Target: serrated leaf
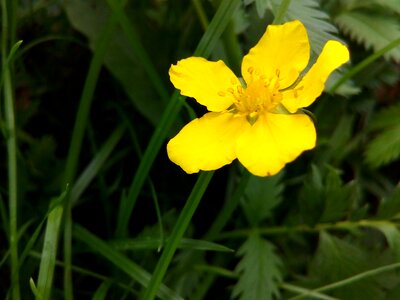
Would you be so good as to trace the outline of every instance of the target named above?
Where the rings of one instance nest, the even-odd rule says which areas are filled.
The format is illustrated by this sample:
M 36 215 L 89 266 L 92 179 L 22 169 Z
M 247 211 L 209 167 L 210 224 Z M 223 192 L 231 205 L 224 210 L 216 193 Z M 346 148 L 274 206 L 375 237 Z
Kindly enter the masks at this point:
M 232 19 L 234 26 L 234 30 L 236 34 L 240 34 L 240 33 L 244 32 L 249 25 L 249 19 L 243 6 L 239 6 L 237 10 L 235 12 Z
M 283 172 L 271 177 L 260 177 L 252 176 L 249 181 L 242 199 L 241 198 L 241 203 L 249 223 L 254 226 L 258 225 L 262 221 L 270 216 L 272 209 L 278 205 L 282 200 L 283 185 L 281 181 Z
M 385 8 L 387 8 L 398 14 L 400 14 L 400 1 L 396 0 L 371 0 L 372 2 Z
M 242 300 L 251 300 L 258 299 L 269 300 L 279 296 L 278 284 L 282 281 L 281 266 L 282 264 L 280 258 L 275 254 L 273 245 L 269 242 L 260 237 L 257 233 L 252 233 L 238 251 L 238 255 L 242 257 L 235 270 L 239 274 L 239 279 L 233 290 L 232 297 L 238 297 Z
M 304 186 L 300 192 L 299 203 L 299 208 L 301 219 L 301 221 L 312 226 L 318 223 L 325 222 L 336 222 L 343 219 L 346 216 L 355 200 L 358 195 L 357 190 L 357 186 L 353 181 L 344 185 L 337 170 L 328 166 L 323 169 L 320 169 L 313 165 L 311 174 L 308 175 L 304 182 Z
M 376 114 L 373 118 L 369 127 L 372 130 L 378 129 L 382 129 L 390 126 L 394 126 L 398 124 L 399 124 L 400 108 L 400 103 L 398 104 L 392 105 L 389 107 L 382 110 Z
M 341 40 L 336 35 L 338 31 L 336 27 L 329 21 L 329 16 L 320 8 L 318 0 L 303 0 L 301 1 L 291 1 L 288 9 L 285 15 L 285 20 L 288 21 L 297 19 L 301 21 L 306 27 L 311 46 L 312 51 L 315 56 L 319 55 L 323 47 L 328 40 Z M 281 3 L 281 0 L 270 0 L 275 15 Z
M 383 165 L 387 164 L 399 158 L 400 156 L 400 120 L 398 117 L 397 121 L 398 125 L 386 128 L 373 139 L 368 145 L 366 151 L 366 161 L 370 166 L 375 167 L 379 167 Z
M 386 239 L 397 260 L 399 260 L 400 258 L 400 233 L 396 226 L 394 224 L 387 222 L 375 222 L 370 225 L 382 232 Z
M 319 245 L 316 254 L 310 266 L 310 276 L 315 279 L 314 285 L 321 286 L 339 281 L 370 269 L 374 268 L 377 261 L 371 260 L 369 254 L 362 249 L 343 240 L 342 240 L 321 231 Z M 342 300 L 351 300 L 355 299 L 372 300 L 384 299 L 384 294 L 376 279 L 372 277 L 366 277 L 365 279 L 351 283 L 334 290 L 329 294 Z
M 269 5 L 269 0 L 255 0 L 256 8 L 257 13 L 260 18 L 263 18 L 267 9 Z
M 367 49 L 371 48 L 375 51 L 378 51 L 400 36 L 400 24 L 399 19 L 388 16 L 379 15 L 371 13 L 366 13 L 359 11 L 346 11 L 336 16 L 334 20 L 343 31 L 351 36 L 352 38 L 360 43 L 364 44 Z M 385 58 L 400 61 L 400 47 L 396 47 L 385 54 Z
M 348 212 L 353 202 L 354 204 L 354 197 L 357 197 L 357 185 L 353 182 L 343 185 L 342 181 L 339 175 L 336 171 L 332 169 L 328 173 L 326 181 L 325 196 L 326 194 L 324 209 L 320 218 L 320 222 L 335 222 L 340 220 L 344 218 Z

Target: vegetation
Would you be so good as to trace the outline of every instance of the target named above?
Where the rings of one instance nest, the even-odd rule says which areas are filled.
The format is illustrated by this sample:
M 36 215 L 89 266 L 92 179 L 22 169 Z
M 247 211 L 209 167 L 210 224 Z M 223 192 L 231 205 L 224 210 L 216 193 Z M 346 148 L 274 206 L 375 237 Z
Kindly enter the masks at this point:
M 395 0 L 306 0 L 302 1 L 274 0 L 177 0 L 173 1 L 151 0 L 1 0 L 1 79 L 0 126 L 1 130 L 0 197 L 0 295 L 1 299 L 196 299 L 400 299 L 400 2 Z M 206 112 L 197 103 L 180 95 L 169 82 L 168 69 L 180 59 L 195 55 L 212 60 L 221 59 L 239 76 L 241 59 L 258 40 L 269 24 L 277 24 L 296 19 L 301 20 L 307 28 L 312 48 L 311 55 L 315 60 L 327 40 L 340 40 L 348 46 L 352 61 L 330 76 L 323 94 L 309 109 L 315 121 L 318 137 L 316 148 L 303 154 L 277 175 L 263 178 L 250 175 L 237 161 L 216 171 L 188 175 L 167 159 L 166 144 L 188 121 Z

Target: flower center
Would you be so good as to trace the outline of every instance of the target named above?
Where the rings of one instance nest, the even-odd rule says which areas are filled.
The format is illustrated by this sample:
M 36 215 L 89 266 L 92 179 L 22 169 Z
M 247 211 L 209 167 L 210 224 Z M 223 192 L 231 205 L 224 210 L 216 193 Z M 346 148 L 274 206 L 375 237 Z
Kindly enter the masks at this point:
M 275 75 L 268 79 L 264 76 L 260 76 L 257 72 L 253 72 L 253 68 L 250 67 L 248 72 L 251 76 L 246 88 L 238 87 L 233 109 L 234 112 L 240 115 L 246 115 L 248 121 L 252 124 L 256 121 L 260 113 L 267 111 L 272 112 L 279 105 L 282 99 L 282 96 L 279 90 L 279 70 L 277 70 Z

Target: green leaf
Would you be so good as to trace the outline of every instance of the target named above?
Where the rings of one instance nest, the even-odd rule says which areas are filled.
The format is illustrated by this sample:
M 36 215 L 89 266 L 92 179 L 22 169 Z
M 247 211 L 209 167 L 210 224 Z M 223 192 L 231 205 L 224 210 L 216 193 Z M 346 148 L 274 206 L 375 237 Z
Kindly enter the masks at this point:
M 260 177 L 252 176 L 247 185 L 244 195 L 241 200 L 241 203 L 249 223 L 254 226 L 258 225 L 262 221 L 270 216 L 273 208 L 277 206 L 282 200 L 282 193 L 284 187 L 282 183 L 282 172 L 272 177 Z
M 255 2 L 255 3 L 257 14 L 259 18 L 263 18 L 267 9 L 270 5 L 269 0 L 244 0 L 244 2 L 243 2 L 245 6 L 249 5 Z
M 336 27 L 330 22 L 329 17 L 319 6 L 319 0 L 308 0 L 296 1 L 292 0 L 285 16 L 285 21 L 296 20 L 300 20 L 306 27 L 311 46 L 312 52 L 316 57 L 321 52 L 323 47 L 328 40 L 340 40 L 336 35 L 338 31 Z M 269 0 L 271 1 L 273 12 L 275 15 L 282 1 L 279 0 Z
M 360 11 L 345 11 L 335 17 L 335 21 L 341 29 L 359 43 L 363 43 L 367 49 L 372 48 L 375 52 L 381 49 L 400 36 L 400 24 L 398 19 L 387 15 L 377 15 L 375 12 L 367 13 Z M 393 59 L 400 62 L 400 47 L 396 47 L 383 56 L 387 59 Z
M 269 0 L 255 0 L 256 7 L 257 13 L 260 18 L 263 18 L 267 9 L 269 4 Z
M 377 215 L 376 217 L 380 219 L 390 219 L 399 215 L 400 211 L 400 185 L 398 185 L 389 196 L 383 199 L 378 209 Z
M 115 31 L 112 42 L 104 58 L 104 63 L 113 76 L 119 81 L 134 105 L 152 124 L 157 124 L 160 118 L 165 105 L 160 101 L 160 97 L 156 93 L 144 69 L 141 64 L 142 62 L 130 46 L 129 41 L 120 28 Z M 110 14 L 110 10 L 106 4 L 102 1 L 88 1 L 70 0 L 65 2 L 64 6 L 71 24 L 79 31 L 86 35 L 92 48 L 103 29 Z
M 82 173 L 76 181 L 72 188 L 70 197 L 69 201 L 74 205 L 84 191 L 99 172 L 101 168 L 107 160 L 115 147 L 121 138 L 124 132 L 124 127 L 119 127 L 115 129 L 109 138 L 102 146 Z
M 360 248 L 343 240 L 342 240 L 321 231 L 319 244 L 317 252 L 310 266 L 310 277 L 315 279 L 314 284 L 320 286 L 336 282 L 365 271 L 374 268 L 378 262 L 370 255 Z M 354 282 L 331 291 L 331 295 L 343 300 L 349 299 L 350 300 L 356 299 L 373 300 L 383 299 L 384 294 L 378 282 L 376 277 L 368 277 L 362 280 Z
M 369 0 L 376 4 L 393 11 L 393 12 L 397 12 L 395 13 L 400 14 L 400 1 L 396 0 Z
M 239 274 L 239 279 L 233 290 L 232 296 L 245 300 L 261 299 L 266 300 L 272 299 L 279 296 L 279 291 L 278 286 L 282 280 L 281 267 L 282 263 L 279 257 L 275 254 L 273 245 L 269 242 L 260 237 L 257 233 L 252 233 L 238 251 L 238 255 L 242 257 L 235 270 Z
M 400 119 L 397 118 L 398 125 L 386 128 L 381 132 L 368 144 L 366 151 L 366 162 L 372 167 L 379 167 L 387 164 L 399 158 L 400 156 Z
M 112 248 L 108 243 L 99 238 L 88 231 L 84 228 L 79 226 L 75 224 L 73 233 L 75 238 L 86 244 L 87 246 L 91 247 L 93 251 L 98 253 L 102 256 L 110 261 L 116 267 L 123 271 L 127 274 L 134 280 L 140 283 L 142 286 L 147 287 L 150 281 L 151 275 L 141 267 L 121 253 Z M 164 285 L 162 283 L 157 294 L 161 299 L 182 299 L 181 297 Z
M 320 222 L 334 222 L 340 220 L 346 216 L 349 211 L 351 206 L 355 201 L 358 195 L 357 190 L 357 186 L 354 181 L 353 181 L 345 185 L 344 186 L 338 172 L 334 169 L 330 168 L 326 176 L 325 195 L 325 202 L 324 209 L 320 218 Z
M 92 300 L 102 300 L 107 299 L 107 293 L 112 283 L 112 281 L 110 280 L 109 280 L 102 282 L 102 283 L 99 287 L 94 294 L 92 298 Z
M 41 294 L 44 300 L 51 299 L 51 294 L 53 286 L 53 280 L 56 258 L 58 242 L 58 232 L 60 228 L 61 221 L 63 214 L 63 207 L 59 205 L 52 210 L 48 217 L 41 260 L 37 284 L 37 290 L 39 294 Z
M 400 233 L 398 229 L 395 224 L 382 221 L 384 222 L 377 222 L 371 223 L 372 226 L 382 232 L 386 239 L 390 247 L 394 253 L 398 261 L 400 258 Z
M 314 225 L 321 222 L 334 222 L 343 219 L 349 211 L 351 206 L 355 201 L 354 197 L 358 196 L 357 189 L 357 185 L 353 182 L 344 185 L 337 170 L 331 167 L 326 167 L 321 170 L 317 167 L 313 165 L 311 174 L 309 174 L 305 181 L 303 188 L 300 192 L 299 203 L 300 207 L 299 208 L 302 220 L 304 222 L 310 225 Z
M 384 129 L 387 127 L 394 126 L 399 124 L 400 108 L 400 104 L 394 104 L 396 105 L 391 105 L 391 106 L 382 110 L 374 116 L 369 127 L 372 130 L 380 129 Z

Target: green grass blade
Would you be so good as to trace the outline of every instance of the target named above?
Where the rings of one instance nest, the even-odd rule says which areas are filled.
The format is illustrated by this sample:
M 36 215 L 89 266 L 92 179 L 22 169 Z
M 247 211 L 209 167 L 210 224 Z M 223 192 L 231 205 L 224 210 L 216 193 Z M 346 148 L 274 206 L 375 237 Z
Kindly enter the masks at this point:
M 98 152 L 89 164 L 76 181 L 71 190 L 71 194 L 69 200 L 73 206 L 76 201 L 77 201 L 83 192 L 88 186 L 98 173 L 101 168 L 104 164 L 121 138 L 124 132 L 124 127 L 120 127 L 114 130 L 114 131 Z
M 177 116 L 182 106 L 184 98 L 176 91 L 170 100 L 168 105 L 154 133 L 144 154 L 128 192 L 127 197 L 129 201 L 126 206 L 120 208 L 118 218 L 117 230 L 116 231 L 118 236 L 126 236 L 128 223 L 137 199 L 156 156 L 159 151 Z M 219 7 L 213 19 L 199 43 L 194 55 L 199 56 L 208 57 L 211 53 L 223 31 L 228 24 L 232 16 L 240 4 L 240 0 L 224 0 Z
M 160 244 L 164 242 L 168 242 L 168 237 L 164 241 L 159 238 L 138 238 L 136 239 L 121 239 L 110 241 L 112 247 L 118 250 L 147 250 L 151 249 L 156 250 L 158 249 Z M 178 248 L 183 249 L 195 250 L 210 251 L 233 252 L 233 250 L 225 246 L 204 240 L 199 240 L 186 238 L 182 238 L 178 244 Z
M 17 56 L 16 54 L 22 43 L 22 39 L 21 41 L 19 41 L 11 48 L 8 56 L 6 59 L 5 66 L 9 67 Z M 4 71 L 1 75 L 0 82 L 0 89 L 2 88 L 4 80 Z M 3 70 L 4 70 L 8 69 L 6 67 L 5 69 L 3 65 Z M 17 53 L 20 54 L 21 50 Z
M 163 252 L 158 262 L 148 287 L 144 294 L 143 299 L 146 300 L 150 300 L 154 299 L 164 276 L 181 239 L 187 228 L 198 205 L 214 173 L 215 172 L 202 172 L 200 175 L 179 217 Z
M 8 57 L 13 56 L 12 52 L 8 56 L 9 50 L 8 45 L 15 37 L 15 31 L 16 21 L 14 9 L 15 5 L 11 1 L 1 0 L 2 16 L 2 43 L 1 48 L 2 70 L 2 74 L 4 82 L 4 105 L 6 129 L 7 159 L 9 207 L 9 236 L 11 267 L 11 292 L 13 299 L 20 300 L 19 266 L 18 249 L 18 225 L 17 221 L 18 195 L 18 178 L 17 155 L 17 144 L 15 118 L 14 99 L 14 93 L 11 69 L 13 65 L 9 64 Z M 19 45 L 10 48 L 17 50 Z
M 306 298 L 314 293 L 318 293 L 325 292 L 331 290 L 348 285 L 352 283 L 363 279 L 369 277 L 373 276 L 396 269 L 400 268 L 400 263 L 396 263 L 387 265 L 363 272 L 340 281 L 335 282 L 313 290 L 304 291 L 299 295 L 291 298 L 288 300 L 297 300 Z
M 69 184 L 73 182 L 75 178 L 84 135 L 90 110 L 94 92 L 103 62 L 103 59 L 110 44 L 110 41 L 117 24 L 117 17 L 114 13 L 108 21 L 98 41 L 89 69 L 81 97 L 71 141 L 66 164 L 64 180 L 64 184 Z M 72 224 L 71 213 L 71 204 L 68 200 L 65 211 L 64 244 L 64 260 L 65 264 L 64 273 L 64 293 L 65 299 L 73 299 L 73 292 L 71 274 L 71 262 L 72 258 L 71 239 L 71 228 Z
M 96 291 L 92 298 L 92 300 L 102 300 L 107 299 L 107 293 L 112 283 L 111 281 L 104 281 Z
M 51 299 L 52 284 L 56 259 L 57 248 L 58 244 L 58 238 L 61 221 L 63 214 L 63 209 L 62 204 L 67 196 L 69 190 L 66 190 L 56 199 L 51 202 L 55 203 L 59 203 L 52 210 L 49 214 L 47 221 L 43 247 L 39 271 L 37 286 L 37 290 L 43 300 Z
M 132 23 L 122 9 L 122 5 L 115 0 L 107 0 L 107 2 L 110 7 L 115 15 L 117 15 L 120 24 L 134 52 L 142 63 L 143 67 L 148 75 L 161 99 L 165 102 L 169 101 L 169 95 L 163 83 L 159 74 L 153 64 L 151 59 L 148 55 L 141 42 L 138 34 Z
M 309 296 L 315 298 L 313 299 L 330 300 L 337 300 L 339 299 L 335 298 L 319 293 L 315 292 L 312 292 L 311 290 L 301 287 L 296 286 L 289 284 L 281 284 L 280 288 L 296 293 L 300 293 L 302 294 L 307 293 Z
M 135 263 L 129 259 L 124 255 L 114 249 L 110 246 L 104 241 L 78 225 L 74 225 L 73 230 L 74 237 L 84 243 L 88 246 L 94 251 L 98 253 L 107 259 L 111 262 L 118 268 L 123 271 L 133 279 L 141 284 L 142 286 L 147 287 L 149 283 L 150 279 L 150 274 Z M 180 297 L 170 289 L 163 285 L 158 292 L 158 296 L 162 299 L 183 299 Z

